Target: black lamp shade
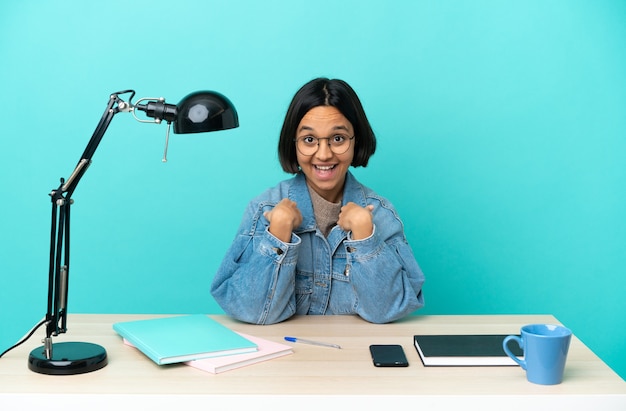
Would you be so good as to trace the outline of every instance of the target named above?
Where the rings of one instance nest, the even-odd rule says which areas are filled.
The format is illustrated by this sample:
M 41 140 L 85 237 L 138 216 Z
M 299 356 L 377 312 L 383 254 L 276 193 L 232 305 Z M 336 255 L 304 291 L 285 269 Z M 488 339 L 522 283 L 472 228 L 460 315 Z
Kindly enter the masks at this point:
M 238 115 L 233 105 L 229 99 L 220 93 L 212 91 L 198 91 L 190 94 L 183 98 L 177 107 L 177 117 L 174 123 L 174 133 L 180 134 L 206 132 L 216 131 L 234 128 L 238 127 Z

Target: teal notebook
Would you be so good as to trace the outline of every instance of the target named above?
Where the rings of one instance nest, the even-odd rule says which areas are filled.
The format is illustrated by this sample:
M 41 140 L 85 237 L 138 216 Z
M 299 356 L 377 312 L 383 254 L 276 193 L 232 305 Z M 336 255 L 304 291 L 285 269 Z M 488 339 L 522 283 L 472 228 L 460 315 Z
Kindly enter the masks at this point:
M 206 315 L 197 314 L 113 323 L 113 329 L 119 334 L 156 363 L 160 365 L 183 362 L 212 357 L 253 352 L 258 348 L 256 344 Z

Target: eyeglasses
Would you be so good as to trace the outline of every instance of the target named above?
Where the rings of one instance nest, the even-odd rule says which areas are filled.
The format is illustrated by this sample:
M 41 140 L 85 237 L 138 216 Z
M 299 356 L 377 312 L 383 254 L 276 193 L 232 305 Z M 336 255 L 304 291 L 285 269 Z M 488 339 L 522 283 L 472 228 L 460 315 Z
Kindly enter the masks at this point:
M 311 136 L 305 136 L 294 139 L 298 151 L 305 156 L 310 156 L 315 154 L 319 148 L 320 140 L 328 140 L 328 144 L 330 149 L 333 153 L 338 155 L 343 154 L 348 151 L 355 136 L 350 136 L 338 134 L 331 137 L 320 138 Z

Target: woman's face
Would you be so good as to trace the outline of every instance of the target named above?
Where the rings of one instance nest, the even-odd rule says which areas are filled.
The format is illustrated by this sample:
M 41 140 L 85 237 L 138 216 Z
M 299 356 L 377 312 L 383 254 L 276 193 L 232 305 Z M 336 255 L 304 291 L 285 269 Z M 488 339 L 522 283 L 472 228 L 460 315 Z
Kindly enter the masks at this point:
M 342 199 L 343 188 L 346 174 L 354 156 L 354 140 L 350 140 L 350 147 L 345 153 L 336 154 L 330 149 L 328 138 L 343 137 L 349 139 L 354 136 L 353 126 L 337 108 L 330 106 L 317 106 L 308 111 L 300 122 L 296 131 L 296 139 L 307 137 L 321 138 L 317 151 L 313 154 L 307 156 L 296 150 L 298 164 L 305 175 L 309 186 L 328 201 L 335 203 Z

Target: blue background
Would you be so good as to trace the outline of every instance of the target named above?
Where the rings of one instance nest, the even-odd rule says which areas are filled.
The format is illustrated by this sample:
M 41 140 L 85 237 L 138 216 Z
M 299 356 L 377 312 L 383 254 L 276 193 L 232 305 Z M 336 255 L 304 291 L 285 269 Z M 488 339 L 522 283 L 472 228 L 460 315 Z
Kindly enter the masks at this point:
M 216 134 L 172 135 L 168 163 L 161 163 L 166 125 L 143 125 L 124 113 L 116 116 L 73 197 L 70 313 L 221 313 L 209 293 L 210 281 L 237 228 L 247 200 L 288 176 L 279 168 L 276 152 L 278 134 L 289 100 L 300 86 L 317 75 L 346 79 L 358 92 L 380 141 L 368 168 L 353 170 L 360 180 L 393 201 L 405 222 L 407 236 L 426 275 L 426 307 L 417 314 L 553 313 L 624 378 L 626 374 L 626 78 L 626 2 L 620 0 L 438 1 L 181 1 L 22 1 L 0 5 L 0 45 L 2 106 L 1 227 L 0 348 L 5 349 L 24 335 L 45 313 L 50 216 L 49 192 L 71 173 L 98 122 L 112 92 L 133 88 L 139 97 L 165 97 L 174 104 L 191 91 L 211 88 L 228 96 L 238 108 L 242 127 Z M 43 329 L 27 344 L 38 345 Z

